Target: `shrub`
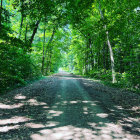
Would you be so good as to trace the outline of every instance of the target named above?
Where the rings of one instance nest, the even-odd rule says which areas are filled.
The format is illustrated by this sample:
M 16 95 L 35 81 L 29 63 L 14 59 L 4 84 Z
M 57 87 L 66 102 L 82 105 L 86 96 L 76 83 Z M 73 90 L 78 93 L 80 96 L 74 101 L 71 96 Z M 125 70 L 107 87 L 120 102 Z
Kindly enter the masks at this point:
M 0 79 L 0 83 L 1 87 L 0 88 L 0 92 L 7 91 L 5 90 L 9 89 L 14 86 L 17 85 L 25 84 L 27 82 L 25 82 L 26 80 L 39 75 L 40 73 L 36 66 L 34 65 L 32 61 L 33 61 L 30 56 L 30 54 L 25 53 L 22 48 L 19 48 L 10 44 L 6 43 L 1 43 L 0 46 Z

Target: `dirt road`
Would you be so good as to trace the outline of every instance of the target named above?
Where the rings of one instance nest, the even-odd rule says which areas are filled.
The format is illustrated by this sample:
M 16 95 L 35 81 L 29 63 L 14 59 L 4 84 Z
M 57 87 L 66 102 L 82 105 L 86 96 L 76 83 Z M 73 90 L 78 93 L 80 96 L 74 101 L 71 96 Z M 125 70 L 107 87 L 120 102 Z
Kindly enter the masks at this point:
M 54 140 L 120 140 L 136 140 L 140 139 L 140 128 L 139 119 L 136 108 L 138 106 L 139 100 L 138 101 L 139 96 L 134 96 L 132 95 L 131 99 L 134 99 L 134 106 L 127 107 L 121 106 L 119 102 L 115 102 L 113 95 L 113 89 L 110 93 L 106 90 L 112 90 L 104 87 L 93 81 L 86 79 L 64 72 L 60 73 L 42 80 L 38 81 L 23 88 L 18 89 L 0 97 L 0 140 Z M 135 113 L 134 110 L 130 109 L 135 108 Z

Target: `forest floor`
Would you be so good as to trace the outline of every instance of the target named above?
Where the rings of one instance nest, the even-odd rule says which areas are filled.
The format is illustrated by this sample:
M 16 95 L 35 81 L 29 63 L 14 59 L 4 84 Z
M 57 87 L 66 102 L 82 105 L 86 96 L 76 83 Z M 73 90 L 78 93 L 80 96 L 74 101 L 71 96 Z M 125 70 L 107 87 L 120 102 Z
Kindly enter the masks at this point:
M 140 101 L 140 96 L 134 93 L 122 90 L 109 87 L 95 81 L 94 81 L 67 73 L 66 72 L 62 72 L 38 81 L 29 85 L 25 87 L 14 90 L 4 95 L 0 96 L 0 140 L 95 140 L 140 140 L 140 107 L 139 109 Z

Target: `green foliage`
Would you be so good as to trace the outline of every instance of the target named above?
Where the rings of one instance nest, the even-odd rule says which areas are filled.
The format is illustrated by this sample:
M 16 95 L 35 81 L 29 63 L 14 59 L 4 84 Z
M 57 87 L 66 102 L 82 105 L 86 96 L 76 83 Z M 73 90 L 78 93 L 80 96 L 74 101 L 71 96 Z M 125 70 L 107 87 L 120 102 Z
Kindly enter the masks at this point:
M 140 67 L 139 63 L 140 58 L 139 47 L 139 38 L 140 30 L 138 26 L 140 26 L 139 21 L 140 17 L 139 10 L 139 2 L 137 1 L 130 2 L 126 1 L 109 1 L 106 0 L 102 1 L 95 1 L 89 4 L 90 6 L 82 10 L 78 7 L 78 12 L 75 12 L 75 6 L 72 7 L 73 11 L 73 17 L 71 17 L 72 27 L 72 31 L 71 38 L 72 38 L 70 47 L 70 51 L 65 59 L 67 59 L 67 69 L 71 65 L 76 72 L 110 82 L 112 78 L 113 73 L 111 70 L 112 66 L 111 62 L 113 57 L 114 61 L 115 60 L 114 64 L 114 68 L 116 77 L 116 83 L 122 87 L 134 89 L 138 90 L 140 87 L 139 83 L 140 83 L 139 77 Z M 109 40 L 114 56 L 110 56 L 110 51 L 107 43 Z M 72 63 L 70 63 L 70 59 L 68 55 L 73 54 Z M 109 33 L 108 37 L 106 33 Z
M 0 65 L 1 63 L 0 69 L 0 73 L 1 77 L 0 82 L 1 88 L 0 90 L 3 91 L 4 91 L 11 88 L 13 86 L 15 86 L 15 84 L 20 84 L 18 85 L 25 84 L 25 81 L 39 75 L 40 74 L 38 70 L 37 72 L 37 68 L 33 63 L 30 57 L 30 55 L 23 52 L 23 49 L 19 48 L 15 47 L 17 46 L 12 46 L 11 44 L 1 43 L 0 46 Z
M 103 80 L 111 82 L 112 78 L 116 76 L 116 83 L 122 87 L 139 89 L 140 55 L 139 47 L 140 47 L 139 39 L 140 33 L 140 26 L 139 1 L 135 0 L 131 1 L 114 0 L 110 1 L 106 0 L 102 1 L 84 0 L 77 0 L 74 2 L 71 0 L 64 1 L 54 0 L 56 1 L 48 0 L 27 0 L 6 0 L 0 8 L 0 64 L 1 62 L 0 71 L 0 79 L 2 90 L 9 88 L 17 84 L 24 84 L 26 80 L 42 75 L 47 75 L 56 72 L 61 67 L 70 72 L 74 71 L 78 73 L 83 74 Z

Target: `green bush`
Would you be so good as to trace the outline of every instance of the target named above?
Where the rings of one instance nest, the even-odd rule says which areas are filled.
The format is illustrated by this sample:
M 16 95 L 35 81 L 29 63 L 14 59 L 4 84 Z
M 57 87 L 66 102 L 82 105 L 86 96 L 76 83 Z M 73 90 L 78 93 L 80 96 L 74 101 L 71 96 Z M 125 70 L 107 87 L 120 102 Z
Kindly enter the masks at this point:
M 0 83 L 1 87 L 0 88 L 0 92 L 6 91 L 8 89 L 15 86 L 15 85 L 19 85 L 27 83 L 25 81 L 32 78 L 40 75 L 40 72 L 38 68 L 37 70 L 37 65 L 36 67 L 34 63 L 33 65 L 33 61 L 31 58 L 30 54 L 25 53 L 22 48 L 19 48 L 10 44 L 6 43 L 0 43 L 0 78 Z
M 108 81 L 111 81 L 112 78 L 111 75 L 112 74 L 111 71 L 102 69 L 98 70 L 95 69 L 89 72 L 89 76 L 95 78 Z

